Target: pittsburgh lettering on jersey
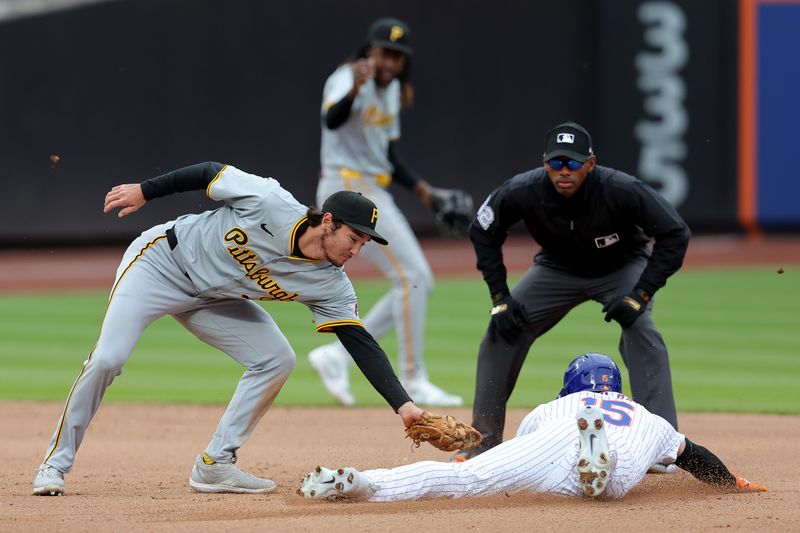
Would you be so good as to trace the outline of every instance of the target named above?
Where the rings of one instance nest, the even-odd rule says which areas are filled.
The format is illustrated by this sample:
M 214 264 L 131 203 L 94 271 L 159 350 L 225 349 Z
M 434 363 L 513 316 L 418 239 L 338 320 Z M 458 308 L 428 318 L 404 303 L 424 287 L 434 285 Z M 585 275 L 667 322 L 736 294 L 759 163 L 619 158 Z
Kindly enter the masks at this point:
M 390 113 L 383 114 L 375 105 L 372 105 L 363 116 L 363 123 L 368 126 L 381 127 L 386 126 L 392 123 L 394 119 L 394 115 Z
M 264 291 L 269 294 L 259 298 L 259 300 L 269 300 L 292 301 L 299 297 L 300 293 L 290 293 L 284 290 L 270 275 L 270 270 L 264 267 L 258 268 L 262 262 L 255 252 L 243 246 L 250 240 L 245 231 L 239 228 L 233 228 L 225 234 L 224 240 L 235 244 L 226 248 L 231 257 L 238 262 L 246 273 L 246 277 L 252 280 Z

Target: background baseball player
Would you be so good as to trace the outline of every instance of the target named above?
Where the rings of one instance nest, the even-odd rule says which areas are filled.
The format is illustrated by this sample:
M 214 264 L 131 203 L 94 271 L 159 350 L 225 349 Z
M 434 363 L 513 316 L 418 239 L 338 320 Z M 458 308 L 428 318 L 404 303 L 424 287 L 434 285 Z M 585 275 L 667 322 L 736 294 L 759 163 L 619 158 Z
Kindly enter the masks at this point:
M 262 178 L 219 163 L 206 163 L 183 168 L 137 184 L 116 185 L 105 197 L 105 213 L 120 207 L 119 217 L 137 211 L 148 200 L 176 192 L 205 189 L 209 197 L 225 205 L 215 210 L 186 215 L 143 232 L 127 249 L 119 266 L 97 342 L 70 391 L 65 406 L 34 482 L 34 495 L 56 495 L 64 493 L 64 474 L 71 470 L 76 453 L 105 392 L 129 358 L 144 328 L 163 315 L 170 315 L 201 340 L 220 349 L 247 368 L 209 444 L 196 460 L 188 484 L 198 492 L 266 493 L 275 489 L 275 483 L 236 468 L 236 455 L 279 392 L 294 367 L 295 353 L 275 322 L 256 300 L 304 303 L 312 311 L 318 332 L 335 332 L 373 386 L 399 414 L 406 428 L 422 414 L 396 378 L 385 354 L 362 325 L 353 288 L 340 266 L 356 255 L 370 239 L 385 246 L 386 240 L 374 229 L 381 213 L 369 199 L 355 192 L 344 191 L 327 198 L 321 212 L 302 205 L 273 178 Z
M 544 166 L 515 176 L 493 191 L 480 208 L 469 232 L 477 257 L 477 264 L 489 289 L 492 305 L 490 323 L 479 349 L 472 425 L 484 435 L 481 446 L 456 453 L 454 460 L 464 460 L 502 442 L 506 405 L 532 343 L 558 323 L 571 310 L 588 299 L 602 303 L 606 321 L 615 320 L 621 327 L 619 350 L 629 371 L 633 399 L 678 428 L 667 349 L 651 315 L 654 295 L 681 266 L 691 233 L 674 208 L 650 187 L 639 180 L 620 171 L 597 165 L 590 135 L 582 126 L 570 121 L 554 128 L 545 135 Z M 521 221 L 541 248 L 533 265 L 510 291 L 501 249 L 511 226 Z M 656 241 L 650 252 L 649 239 Z
M 378 340 L 395 327 L 398 341 L 398 375 L 416 403 L 440 406 L 456 406 L 462 403 L 461 397 L 447 393 L 430 382 L 423 360 L 423 340 L 428 298 L 433 286 L 433 275 L 421 247 L 405 217 L 395 203 L 387 188 L 393 181 L 413 191 L 423 203 L 437 210 L 448 190 L 434 188 L 414 173 L 398 155 L 395 143 L 400 138 L 400 110 L 411 103 L 413 91 L 410 81 L 411 48 L 409 27 L 398 19 L 385 18 L 374 21 L 368 32 L 367 42 L 358 52 L 356 60 L 341 65 L 327 80 L 323 91 L 321 153 L 321 177 L 317 191 L 317 201 L 339 190 L 359 191 L 375 202 L 382 215 L 381 229 L 391 243 L 388 247 L 366 246 L 362 254 L 392 282 L 392 288 L 368 311 L 364 321 L 366 329 Z M 340 403 L 350 406 L 356 402 L 350 390 L 347 368 L 349 359 L 338 342 L 314 349 L 309 355 L 311 364 L 320 374 L 327 388 Z
M 384 502 L 439 497 L 485 496 L 523 491 L 574 497 L 607 495 L 613 498 L 623 498 L 643 477 L 654 462 L 673 462 L 703 482 L 725 488 L 746 491 L 767 491 L 766 487 L 753 484 L 731 471 L 710 451 L 686 438 L 663 419 L 621 393 L 622 384 L 619 369 L 609 357 L 602 354 L 590 353 L 579 356 L 570 363 L 564 375 L 563 388 L 555 400 L 537 407 L 525 417 L 513 438 L 465 462 L 423 461 L 393 468 L 359 471 L 351 466 L 335 470 L 319 467 L 305 478 L 298 492 L 308 498 L 323 499 L 347 497 L 375 502 Z

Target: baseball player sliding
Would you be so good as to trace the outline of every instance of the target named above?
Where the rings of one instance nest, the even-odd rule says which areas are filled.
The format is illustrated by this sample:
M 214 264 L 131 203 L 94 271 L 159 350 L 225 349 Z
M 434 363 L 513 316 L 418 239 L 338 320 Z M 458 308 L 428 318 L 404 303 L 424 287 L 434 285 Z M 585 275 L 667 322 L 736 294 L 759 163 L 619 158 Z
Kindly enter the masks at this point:
M 310 499 L 360 499 L 372 502 L 384 502 L 439 497 L 483 496 L 524 491 L 574 497 L 607 495 L 612 498 L 622 498 L 644 477 L 651 465 L 658 462 L 673 463 L 705 483 L 741 491 L 767 491 L 766 487 L 751 483 L 730 470 L 710 451 L 686 438 L 663 419 L 621 393 L 622 383 L 618 367 L 607 355 L 590 353 L 579 356 L 570 363 L 564 375 L 563 388 L 555 400 L 537 407 L 524 418 L 514 437 L 464 462 L 446 462 L 424 461 L 393 468 L 359 471 L 351 467 L 334 470 L 318 467 L 303 480 L 297 492 Z
M 362 254 L 391 281 L 392 287 L 368 312 L 364 321 L 366 329 L 378 339 L 396 327 L 398 347 L 398 375 L 418 404 L 449 406 L 461 405 L 463 398 L 448 393 L 430 382 L 423 360 L 423 341 L 427 302 L 433 286 L 433 275 L 420 245 L 407 221 L 387 188 L 393 181 L 414 192 L 424 204 L 436 209 L 445 190 L 432 187 L 415 173 L 398 155 L 396 143 L 400 136 L 400 110 L 411 102 L 413 91 L 409 78 L 411 57 L 410 28 L 403 22 L 393 18 L 375 20 L 369 29 L 365 45 L 360 49 L 355 60 L 341 65 L 327 80 L 324 87 L 321 114 L 321 176 L 317 191 L 317 202 L 338 190 L 360 191 L 377 205 L 382 217 L 381 229 L 391 244 L 387 246 L 366 245 Z M 339 343 L 320 346 L 309 354 L 310 363 L 320 374 L 327 389 L 343 405 L 353 405 L 355 401 L 350 389 L 348 374 L 349 359 Z
M 303 206 L 274 179 L 252 175 L 231 166 L 210 162 L 182 168 L 140 183 L 116 186 L 105 196 L 105 213 L 120 208 L 119 217 L 135 212 L 149 200 L 177 192 L 204 189 L 209 197 L 225 205 L 199 214 L 188 214 L 145 231 L 128 248 L 119 265 L 97 342 L 70 391 L 32 488 L 35 495 L 60 495 L 65 491 L 64 475 L 71 470 L 79 446 L 108 386 L 120 374 L 143 330 L 161 316 L 170 315 L 201 340 L 223 351 L 246 368 L 209 444 L 196 459 L 188 484 L 198 492 L 266 493 L 275 490 L 275 483 L 239 469 L 235 464 L 238 451 L 272 403 L 294 367 L 295 353 L 271 316 L 256 301 L 302 302 L 312 311 L 318 332 L 334 332 L 370 382 L 408 426 L 423 413 L 412 401 L 393 372 L 386 355 L 363 326 L 352 286 L 341 267 L 371 240 L 385 246 L 387 242 L 375 229 L 381 213 L 374 203 L 358 193 L 345 191 L 331 195 L 322 205 L 321 211 Z

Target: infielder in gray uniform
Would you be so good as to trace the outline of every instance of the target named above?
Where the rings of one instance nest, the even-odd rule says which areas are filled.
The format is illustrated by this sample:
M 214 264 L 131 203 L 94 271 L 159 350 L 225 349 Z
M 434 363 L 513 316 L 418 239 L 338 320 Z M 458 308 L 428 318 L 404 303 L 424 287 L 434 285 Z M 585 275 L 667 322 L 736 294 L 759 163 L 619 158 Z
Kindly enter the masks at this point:
M 233 167 L 211 162 L 183 168 L 140 183 L 115 186 L 106 196 L 104 213 L 120 207 L 119 217 L 135 212 L 149 200 L 176 192 L 205 189 L 208 196 L 225 204 L 217 209 L 183 216 L 145 231 L 127 249 L 118 268 L 97 343 L 72 387 L 34 483 L 34 495 L 58 495 L 64 493 L 64 474 L 70 472 L 77 450 L 109 384 L 120 374 L 143 330 L 154 320 L 169 314 L 199 339 L 223 351 L 247 368 L 209 444 L 196 460 L 188 483 L 198 492 L 264 493 L 274 491 L 276 483 L 236 468 L 237 450 L 244 444 L 281 389 L 295 365 L 295 353 L 271 316 L 256 301 L 302 302 L 312 311 L 318 332 L 334 332 L 370 382 L 400 416 L 406 428 L 422 413 L 398 381 L 384 352 L 362 326 L 352 285 L 341 267 L 371 240 L 385 246 L 387 242 L 375 229 L 380 213 L 372 201 L 355 192 L 344 191 L 327 197 L 320 211 L 302 205 L 274 179 L 249 174 Z
M 681 266 L 688 244 L 691 231 L 672 206 L 647 184 L 620 171 L 597 165 L 590 134 L 574 121 L 558 125 L 545 134 L 543 165 L 509 179 L 489 195 L 481 207 L 469 231 L 479 266 L 493 302 L 488 328 L 479 349 L 472 425 L 484 435 L 480 446 L 456 453 L 454 460 L 464 460 L 501 443 L 507 403 L 532 343 L 552 328 L 573 308 L 591 299 L 602 304 L 606 322 L 615 321 L 621 328 L 619 349 L 630 375 L 633 399 L 678 428 L 667 348 L 651 317 L 655 294 Z M 501 250 L 511 225 L 522 222 L 540 247 L 533 265 L 510 291 Z
M 366 329 L 378 340 L 395 327 L 398 341 L 398 374 L 413 398 L 420 404 L 444 406 L 461 405 L 462 398 L 445 392 L 430 382 L 423 360 L 423 341 L 427 302 L 433 286 L 433 275 L 421 247 L 410 226 L 387 189 L 391 182 L 396 182 L 414 192 L 425 205 L 431 205 L 431 197 L 437 191 L 412 171 L 397 154 L 395 143 L 400 137 L 400 112 L 404 105 L 410 104 L 413 93 L 409 80 L 411 53 L 410 30 L 404 22 L 390 17 L 374 21 L 368 33 L 367 43 L 358 53 L 355 61 L 342 64 L 326 81 L 322 101 L 321 177 L 317 191 L 317 202 L 336 191 L 349 190 L 360 192 L 374 201 L 381 213 L 381 229 L 391 243 L 388 247 L 367 245 L 362 254 L 392 282 L 391 290 L 371 308 L 364 321 Z M 347 369 L 349 360 L 339 342 L 314 349 L 309 355 L 311 364 L 320 374 L 327 388 L 341 404 L 350 405 L 356 403 L 350 389 Z
M 621 393 L 622 382 L 618 367 L 607 355 L 589 352 L 573 360 L 565 372 L 562 390 L 555 400 L 538 406 L 525 417 L 513 438 L 467 461 L 459 463 L 423 461 L 395 467 L 359 471 L 351 466 L 333 470 L 319 466 L 303 480 L 297 493 L 311 499 L 359 499 L 371 502 L 387 502 L 429 498 L 454 498 L 516 493 L 544 493 L 568 497 L 599 497 L 621 498 L 640 482 L 653 462 L 662 461 L 677 465 L 701 481 L 730 491 L 749 492 L 767 492 L 766 487 L 752 483 L 727 468 L 717 456 L 702 446 L 692 442 L 663 419 Z

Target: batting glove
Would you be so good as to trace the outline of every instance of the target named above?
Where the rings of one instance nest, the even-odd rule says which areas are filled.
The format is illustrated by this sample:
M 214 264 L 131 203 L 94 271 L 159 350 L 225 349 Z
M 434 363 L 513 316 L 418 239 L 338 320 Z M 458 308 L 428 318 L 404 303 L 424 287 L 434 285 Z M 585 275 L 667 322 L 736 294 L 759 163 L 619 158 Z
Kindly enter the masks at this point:
M 648 304 L 652 298 L 652 295 L 640 288 L 635 288 L 632 292 L 605 305 L 602 311 L 606 313 L 604 319 L 607 323 L 613 319 L 618 322 L 622 328 L 627 328 L 633 325 L 640 315 L 644 313 Z
M 527 313 L 524 306 L 516 300 L 509 294 L 497 301 L 491 311 L 491 320 L 489 326 L 489 336 L 491 341 L 495 343 L 498 334 L 504 338 L 508 343 L 513 343 L 519 336 L 524 326 L 528 321 Z

